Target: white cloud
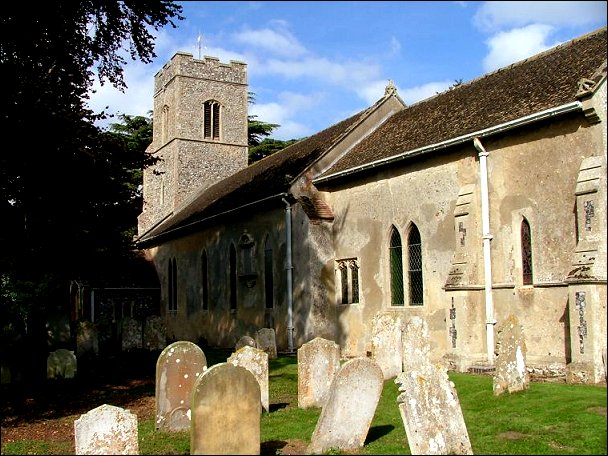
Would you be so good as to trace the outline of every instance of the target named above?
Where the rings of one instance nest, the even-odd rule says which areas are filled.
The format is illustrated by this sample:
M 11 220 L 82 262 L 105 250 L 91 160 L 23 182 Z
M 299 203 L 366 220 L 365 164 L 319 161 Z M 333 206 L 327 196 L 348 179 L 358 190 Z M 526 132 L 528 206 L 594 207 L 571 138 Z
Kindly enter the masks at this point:
M 391 37 L 390 46 L 390 54 L 393 55 L 397 55 L 400 53 L 401 49 L 401 44 L 399 40 L 395 37 L 393 37 L 395 36 Z
M 607 9 L 607 2 L 603 1 L 489 1 L 483 3 L 474 18 L 474 24 L 484 32 L 494 32 L 505 28 L 520 27 L 535 23 L 539 23 L 556 26 L 581 26 L 605 20 Z
M 283 92 L 278 95 L 276 102 L 261 104 L 256 103 L 250 106 L 250 114 L 256 116 L 260 121 L 281 125 L 277 129 L 273 131 L 273 138 L 286 140 L 288 139 L 299 138 L 311 134 L 310 128 L 303 124 L 294 120 L 302 112 L 319 106 L 324 98 L 322 94 L 303 95 L 291 92 Z
M 415 103 L 426 99 L 444 91 L 454 84 L 454 81 L 437 81 L 406 89 L 398 89 L 398 94 L 407 105 L 411 105 Z
M 493 36 L 486 42 L 489 48 L 489 54 L 483 59 L 483 67 L 485 72 L 490 72 L 541 52 L 560 43 L 557 42 L 553 43 L 547 43 L 550 34 L 553 32 L 554 28 L 548 25 L 535 24 L 521 28 L 499 33 Z
M 266 28 L 255 30 L 244 30 L 233 35 L 233 39 L 238 43 L 251 48 L 256 48 L 278 55 L 294 57 L 305 54 L 307 51 L 292 34 L 285 30 L 276 30 Z

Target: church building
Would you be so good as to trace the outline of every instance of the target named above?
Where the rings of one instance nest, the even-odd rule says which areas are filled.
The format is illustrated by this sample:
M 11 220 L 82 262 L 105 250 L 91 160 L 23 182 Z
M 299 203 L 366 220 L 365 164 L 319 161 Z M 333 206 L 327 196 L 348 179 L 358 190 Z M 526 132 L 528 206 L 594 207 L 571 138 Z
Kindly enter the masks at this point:
M 316 336 L 339 343 L 343 357 L 372 356 L 372 323 L 380 315 L 404 322 L 413 315 L 423 317 L 428 324 L 432 358 L 458 371 L 491 367 L 495 364 L 497 324 L 515 314 L 523 329 L 527 368 L 548 375 L 563 375 L 570 382 L 597 383 L 606 382 L 607 310 L 607 186 L 606 71 L 607 39 L 605 27 L 411 105 L 405 105 L 390 81 L 382 98 L 364 110 L 255 163 L 248 165 L 248 88 L 246 64 L 177 52 L 155 76 L 153 141 L 148 151 L 160 159 L 144 171 L 144 206 L 138 222 L 137 244 L 155 266 L 161 285 L 161 310 L 169 340 L 205 341 L 210 346 L 232 348 L 239 339 L 262 328 L 274 328 L 278 350 L 292 353 Z

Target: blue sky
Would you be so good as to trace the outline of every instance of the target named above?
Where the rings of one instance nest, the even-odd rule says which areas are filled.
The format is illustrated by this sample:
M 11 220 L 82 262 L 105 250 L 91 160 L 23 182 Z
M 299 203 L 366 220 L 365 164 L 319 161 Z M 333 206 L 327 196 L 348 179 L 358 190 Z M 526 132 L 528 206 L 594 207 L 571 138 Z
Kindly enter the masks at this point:
M 153 105 L 153 76 L 178 51 L 190 52 L 196 58 L 207 55 L 217 57 L 223 62 L 238 60 L 247 64 L 249 89 L 255 96 L 255 103 L 248 108 L 261 121 L 280 124 L 271 137 L 278 139 L 302 138 L 324 129 L 372 104 L 383 96 L 388 81 L 392 80 L 405 104 L 411 104 L 445 90 L 457 80 L 466 82 L 606 25 L 607 1 L 494 1 L 488 2 L 416 1 L 273 1 L 267 2 L 192 1 L 180 2 L 186 19 L 178 22 L 176 29 L 168 27 L 156 32 L 155 50 L 157 57 L 152 64 L 129 63 L 125 69 L 126 91 L 122 93 L 107 84 L 97 85 L 88 105 L 97 112 L 109 106 L 108 112 L 147 116 Z

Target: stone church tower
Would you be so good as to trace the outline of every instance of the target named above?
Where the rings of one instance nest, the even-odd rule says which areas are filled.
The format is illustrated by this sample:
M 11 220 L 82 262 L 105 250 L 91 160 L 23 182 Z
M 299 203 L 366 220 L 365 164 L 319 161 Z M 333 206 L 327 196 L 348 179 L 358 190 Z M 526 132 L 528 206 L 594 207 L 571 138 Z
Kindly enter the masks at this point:
M 196 59 L 189 53 L 178 52 L 155 76 L 153 117 L 154 123 L 153 140 L 147 151 L 160 159 L 143 172 L 143 209 L 138 219 L 138 231 L 139 237 L 177 211 L 179 207 L 193 195 L 247 166 L 248 158 L 248 92 L 246 64 L 234 60 L 228 64 L 220 63 L 217 58 L 205 56 L 202 60 Z

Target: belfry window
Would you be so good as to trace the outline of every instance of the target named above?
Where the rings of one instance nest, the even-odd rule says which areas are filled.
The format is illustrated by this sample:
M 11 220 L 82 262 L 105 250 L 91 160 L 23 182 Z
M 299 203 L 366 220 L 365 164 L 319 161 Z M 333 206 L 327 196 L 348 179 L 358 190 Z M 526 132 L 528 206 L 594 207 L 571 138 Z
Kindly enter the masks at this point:
M 404 293 L 403 270 L 402 246 L 401 237 L 396 227 L 392 226 L 391 230 L 389 252 L 391 291 L 391 306 L 404 306 Z
M 409 304 L 412 306 L 416 306 L 423 305 L 423 288 L 422 265 L 422 254 L 420 233 L 415 224 L 412 224 L 408 237 L 408 271 L 409 293 Z
M 220 104 L 216 101 L 211 100 L 204 103 L 203 135 L 204 139 L 220 140 Z
M 521 224 L 521 244 L 522 266 L 522 271 L 523 285 L 533 285 L 532 253 L 531 236 L 531 231 L 529 223 L 524 217 Z

